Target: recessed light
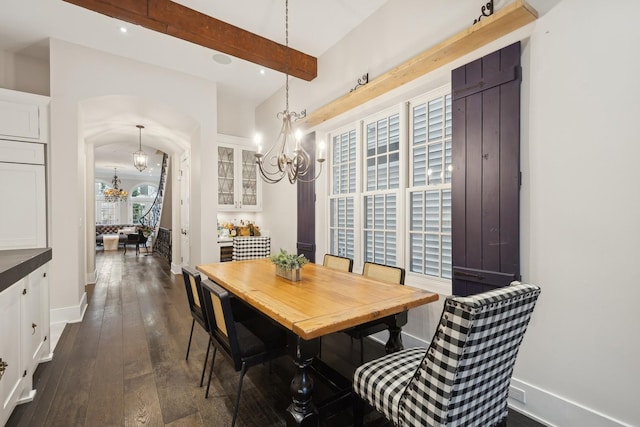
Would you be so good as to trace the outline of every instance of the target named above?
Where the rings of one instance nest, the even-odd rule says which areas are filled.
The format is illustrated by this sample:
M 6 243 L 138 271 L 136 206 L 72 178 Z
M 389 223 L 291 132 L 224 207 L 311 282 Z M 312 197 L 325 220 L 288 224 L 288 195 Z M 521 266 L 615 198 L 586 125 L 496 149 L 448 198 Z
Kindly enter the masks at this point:
M 232 61 L 230 57 L 226 55 L 219 53 L 218 54 L 214 54 L 212 57 L 215 62 L 222 65 L 227 65 L 231 63 Z
M 265 75 L 265 73 L 266 73 L 264 69 L 260 69 L 260 73 L 261 75 Z
M 123 33 L 127 33 L 127 31 L 128 31 L 126 27 L 122 26 L 120 28 L 120 32 Z

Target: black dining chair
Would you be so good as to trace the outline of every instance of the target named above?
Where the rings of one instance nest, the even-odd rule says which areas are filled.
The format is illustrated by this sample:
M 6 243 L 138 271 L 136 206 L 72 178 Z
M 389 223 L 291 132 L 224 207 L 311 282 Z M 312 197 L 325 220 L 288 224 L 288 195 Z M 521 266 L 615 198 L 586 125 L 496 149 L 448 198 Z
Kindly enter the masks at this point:
M 369 262 L 365 262 L 362 275 L 371 279 L 387 283 L 396 284 L 404 284 L 405 274 L 405 269 L 398 267 L 385 265 Z M 360 344 L 360 364 L 364 363 L 364 338 L 373 334 L 387 330 L 389 326 L 385 318 L 380 318 L 354 327 L 344 331 L 347 334 L 354 339 L 358 339 Z M 406 311 L 395 315 L 406 323 Z
M 203 298 L 205 310 L 209 324 L 209 331 L 214 348 L 205 397 L 208 397 L 217 349 L 221 351 L 232 364 L 235 371 L 240 371 L 240 376 L 234 408 L 232 423 L 233 427 L 236 421 L 244 376 L 249 368 L 286 354 L 287 331 L 262 315 L 251 317 L 241 322 L 234 319 L 230 293 L 209 279 L 202 282 Z
M 202 306 L 202 289 L 200 273 L 186 265 L 182 270 L 189 307 L 192 318 L 192 322 L 185 360 L 188 360 L 193 335 L 194 327 L 197 322 L 209 336 L 209 324 L 206 311 Z M 201 375 L 200 386 L 202 386 L 211 345 L 211 340 L 208 336 L 208 344 Z

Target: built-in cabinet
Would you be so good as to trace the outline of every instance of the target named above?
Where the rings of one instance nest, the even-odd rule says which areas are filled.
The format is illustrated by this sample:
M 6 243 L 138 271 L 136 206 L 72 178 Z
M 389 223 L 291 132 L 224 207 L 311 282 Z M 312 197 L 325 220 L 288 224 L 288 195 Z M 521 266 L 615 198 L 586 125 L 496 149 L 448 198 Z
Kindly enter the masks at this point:
M 46 263 L 0 292 L 0 323 L 2 330 L 0 337 L 0 425 L 4 425 L 17 404 L 32 401 L 35 394 L 33 383 L 33 375 L 38 364 L 51 359 L 49 315 L 49 281 L 48 274 L 49 264 Z
M 262 209 L 262 183 L 259 177 L 255 160 L 256 147 L 248 139 L 224 135 L 218 135 L 218 211 L 258 211 Z
M 6 200 L 11 200 L 11 209 L 0 209 L 0 249 L 42 248 L 47 246 L 46 181 L 46 144 L 48 140 L 48 97 L 0 89 L 0 192 Z

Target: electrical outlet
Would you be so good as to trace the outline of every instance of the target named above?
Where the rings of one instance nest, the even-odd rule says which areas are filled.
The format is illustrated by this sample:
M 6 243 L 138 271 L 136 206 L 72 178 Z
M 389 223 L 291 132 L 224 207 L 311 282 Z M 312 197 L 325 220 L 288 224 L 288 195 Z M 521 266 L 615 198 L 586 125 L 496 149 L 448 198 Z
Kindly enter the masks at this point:
M 509 392 L 509 397 L 524 404 L 526 404 L 525 391 L 521 389 L 511 386 L 510 385 Z

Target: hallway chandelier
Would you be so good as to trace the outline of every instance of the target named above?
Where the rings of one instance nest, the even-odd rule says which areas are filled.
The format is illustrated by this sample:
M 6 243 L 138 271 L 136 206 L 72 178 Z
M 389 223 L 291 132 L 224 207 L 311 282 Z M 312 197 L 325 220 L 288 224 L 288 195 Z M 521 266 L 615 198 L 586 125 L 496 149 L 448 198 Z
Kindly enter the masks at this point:
M 259 171 L 264 181 L 268 183 L 276 183 L 280 181 L 286 176 L 291 184 L 299 180 L 303 182 L 312 182 L 318 178 L 322 170 L 322 164 L 324 160 L 324 144 L 320 143 L 317 159 L 320 167 L 316 176 L 310 178 L 306 177 L 311 165 L 311 157 L 301 144 L 302 134 L 300 130 L 293 132 L 293 122 L 306 116 L 306 109 L 299 113 L 289 111 L 289 76 L 288 72 L 289 62 L 288 31 L 288 0 L 285 1 L 285 30 L 286 62 L 285 73 L 286 80 L 285 87 L 285 110 L 277 114 L 277 118 L 282 118 L 282 126 L 276 142 L 262 155 L 261 137 L 256 134 L 256 143 L 258 147 L 255 156 Z
M 119 188 L 119 186 L 121 183 L 120 179 L 117 176 L 117 168 L 114 168 L 114 176 L 111 182 L 112 182 L 113 188 L 108 188 L 104 190 L 103 194 L 106 202 L 116 203 L 119 202 L 126 202 L 127 200 L 128 192 L 124 190 Z
M 136 169 L 141 172 L 147 168 L 148 156 L 145 152 L 142 151 L 141 144 L 141 130 L 145 127 L 142 125 L 135 125 L 139 130 L 139 151 L 133 153 L 133 163 Z

